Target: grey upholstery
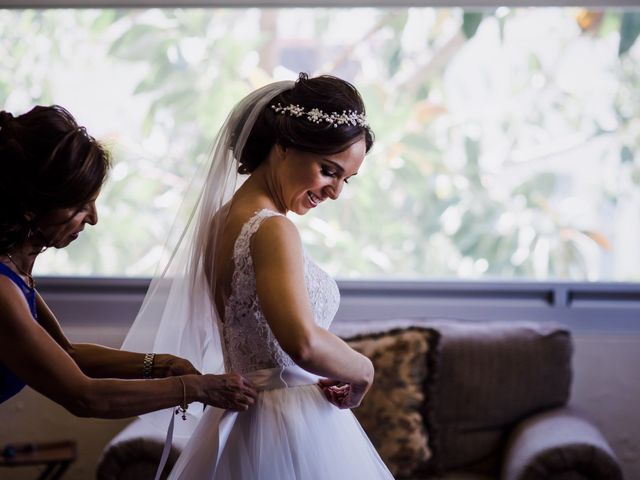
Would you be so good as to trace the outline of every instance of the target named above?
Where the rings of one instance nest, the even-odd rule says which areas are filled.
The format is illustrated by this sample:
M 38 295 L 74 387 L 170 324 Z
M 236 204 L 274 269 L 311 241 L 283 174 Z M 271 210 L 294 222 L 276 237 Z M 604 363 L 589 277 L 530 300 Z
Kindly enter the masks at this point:
M 569 402 L 572 377 L 572 344 L 570 332 L 560 324 L 524 322 L 474 322 L 459 320 L 422 318 L 334 324 L 333 330 L 342 336 L 414 325 L 436 328 L 441 334 L 437 364 L 437 377 L 433 383 L 427 420 L 434 454 L 434 470 L 440 475 L 414 477 L 443 480 L 492 478 L 503 480 L 617 480 L 622 478 L 616 457 L 597 428 L 581 417 L 562 407 Z M 582 437 L 576 444 L 575 436 Z
M 467 467 L 488 471 L 497 470 L 506 433 L 522 418 L 536 412 L 565 404 L 569 397 L 571 382 L 571 339 L 568 331 L 558 326 L 547 326 L 525 323 L 509 323 L 485 322 L 472 324 L 462 323 L 449 323 L 440 325 L 441 337 L 438 376 L 434 391 L 436 397 L 431 422 L 437 425 L 437 446 L 439 465 L 444 470 Z
M 504 480 L 588 480 L 592 479 L 623 480 L 622 472 L 609 445 L 596 427 L 583 416 L 568 408 L 559 408 L 536 415 L 523 421 L 511 434 L 506 451 L 501 475 Z

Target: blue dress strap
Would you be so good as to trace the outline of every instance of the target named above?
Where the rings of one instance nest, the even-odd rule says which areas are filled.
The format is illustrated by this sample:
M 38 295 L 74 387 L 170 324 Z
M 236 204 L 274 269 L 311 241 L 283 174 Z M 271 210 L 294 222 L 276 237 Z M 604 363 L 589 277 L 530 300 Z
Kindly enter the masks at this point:
M 22 390 L 25 386 L 25 382 L 4 365 L 0 362 L 0 404 L 12 397 Z M 38 322 L 36 304 L 36 293 L 35 289 L 29 287 L 23 279 L 7 266 L 4 264 L 0 263 L 0 275 L 6 276 L 19 287 L 26 299 L 33 317 L 36 322 Z M 0 335 L 2 333 L 0 327 Z
M 6 276 L 10 279 L 19 287 L 26 299 L 30 309 L 32 315 L 37 321 L 36 294 L 35 289 L 29 287 L 25 281 L 17 274 L 10 268 L 7 265 L 0 263 L 0 274 Z

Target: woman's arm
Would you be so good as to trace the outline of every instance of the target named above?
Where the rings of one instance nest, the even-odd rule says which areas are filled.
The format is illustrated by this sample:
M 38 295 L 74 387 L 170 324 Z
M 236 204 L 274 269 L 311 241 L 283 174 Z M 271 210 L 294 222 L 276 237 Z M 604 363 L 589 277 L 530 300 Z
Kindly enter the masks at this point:
M 38 316 L 41 324 L 50 335 L 74 360 L 86 375 L 93 378 L 116 378 L 139 379 L 143 377 L 143 365 L 145 354 L 124 351 L 94 344 L 76 343 L 71 343 L 64 334 L 56 317 L 41 297 L 37 294 L 37 306 Z M 151 378 L 160 378 L 177 375 L 195 374 L 199 373 L 189 361 L 169 354 L 156 354 L 154 358 L 151 373 Z
M 124 418 L 164 408 L 174 407 L 185 402 L 197 401 L 224 408 L 243 410 L 253 403 L 255 392 L 252 386 L 240 375 L 191 375 L 154 380 L 130 380 L 96 379 L 87 377 L 65 351 L 32 317 L 25 300 L 18 288 L 8 278 L 0 277 L 0 362 L 21 378 L 25 383 L 78 416 L 106 418 Z
M 72 343 L 67 351 L 86 375 L 95 378 L 115 378 L 138 379 L 143 378 L 143 367 L 145 354 L 138 353 L 115 349 L 95 344 Z M 162 378 L 171 376 L 191 374 L 199 374 L 198 370 L 187 360 L 168 354 L 154 354 L 150 378 Z
M 354 350 L 338 337 L 315 324 L 305 283 L 304 274 L 303 252 L 298 231 L 291 221 L 283 217 L 272 217 L 265 220 L 252 239 L 251 250 L 256 276 L 257 292 L 263 312 L 276 338 L 285 352 L 300 366 L 311 372 L 322 376 L 368 389 L 373 380 L 373 366 L 369 359 Z

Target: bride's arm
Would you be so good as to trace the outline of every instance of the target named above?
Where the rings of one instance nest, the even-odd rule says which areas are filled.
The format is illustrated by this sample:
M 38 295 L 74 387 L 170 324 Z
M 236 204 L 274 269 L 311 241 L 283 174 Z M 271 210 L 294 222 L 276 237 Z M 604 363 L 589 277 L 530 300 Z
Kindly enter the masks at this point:
M 374 370 L 370 360 L 350 347 L 340 338 L 315 324 L 313 314 L 305 285 L 303 255 L 299 233 L 291 221 L 285 217 L 277 216 L 265 220 L 252 239 L 251 250 L 256 276 L 257 293 L 266 319 L 281 347 L 298 365 L 315 374 L 358 386 L 366 391 L 373 381 Z

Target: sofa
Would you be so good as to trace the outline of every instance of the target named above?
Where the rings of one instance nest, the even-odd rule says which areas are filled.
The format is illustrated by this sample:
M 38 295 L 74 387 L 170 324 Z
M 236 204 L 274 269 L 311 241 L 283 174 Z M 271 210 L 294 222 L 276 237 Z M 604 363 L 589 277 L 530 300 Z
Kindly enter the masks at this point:
M 622 480 L 623 474 L 615 454 L 599 430 L 586 415 L 570 405 L 572 345 L 570 331 L 558 324 L 523 322 L 483 322 L 446 319 L 396 319 L 382 321 L 338 322 L 331 328 L 354 348 L 371 358 L 376 369 L 375 382 L 361 406 L 353 411 L 397 480 Z M 137 419 L 116 436 L 105 448 L 97 468 L 97 480 L 152 479 L 161 454 L 164 437 Z M 187 439 L 175 439 L 165 473 L 169 471 Z

